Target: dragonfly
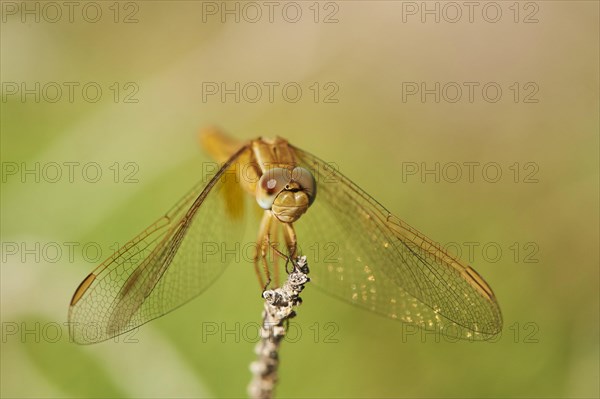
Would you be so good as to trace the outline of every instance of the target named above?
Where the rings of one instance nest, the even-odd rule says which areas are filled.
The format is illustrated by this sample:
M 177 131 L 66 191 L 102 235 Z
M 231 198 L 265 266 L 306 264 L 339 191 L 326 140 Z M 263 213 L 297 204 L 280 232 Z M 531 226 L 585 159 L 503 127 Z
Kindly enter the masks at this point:
M 337 167 L 291 144 L 283 138 L 259 138 L 245 142 L 238 141 L 215 129 L 207 129 L 201 135 L 202 146 L 221 166 L 204 182 L 200 182 L 165 214 L 128 242 L 92 271 L 76 289 L 69 306 L 70 337 L 77 343 L 88 344 L 103 341 L 136 328 L 177 308 L 204 292 L 224 271 L 233 257 L 210 257 L 212 247 L 204 244 L 242 242 L 248 219 L 256 223 L 258 232 L 252 263 L 263 291 L 274 280 L 278 283 L 279 259 L 293 260 L 304 248 L 329 248 L 310 260 L 311 282 L 329 294 L 366 310 L 446 336 L 464 339 L 485 340 L 495 336 L 502 330 L 502 315 L 495 294 L 483 278 L 470 266 L 448 252 L 443 247 L 392 214 L 382 205 L 341 173 Z

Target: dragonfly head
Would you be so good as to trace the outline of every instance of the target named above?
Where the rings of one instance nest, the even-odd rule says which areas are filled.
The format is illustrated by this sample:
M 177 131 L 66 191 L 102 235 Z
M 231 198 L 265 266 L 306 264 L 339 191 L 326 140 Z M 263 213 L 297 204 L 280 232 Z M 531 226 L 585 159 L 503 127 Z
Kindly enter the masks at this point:
M 277 219 L 286 223 L 291 223 L 295 221 L 303 214 L 314 201 L 316 196 L 316 182 L 311 172 L 304 168 L 300 167 L 296 167 L 292 169 L 282 168 L 270 168 L 262 175 L 258 183 L 256 197 L 259 206 L 266 210 L 271 210 Z

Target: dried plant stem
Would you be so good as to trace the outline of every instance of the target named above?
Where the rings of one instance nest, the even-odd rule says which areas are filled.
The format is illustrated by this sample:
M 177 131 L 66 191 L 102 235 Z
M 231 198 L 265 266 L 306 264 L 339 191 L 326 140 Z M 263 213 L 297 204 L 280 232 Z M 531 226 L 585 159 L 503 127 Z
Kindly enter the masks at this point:
M 263 313 L 263 320 L 261 330 L 261 339 L 257 344 L 255 349 L 258 359 L 251 364 L 251 370 L 253 374 L 253 378 L 248 388 L 248 392 L 251 398 L 258 399 L 267 399 L 273 397 L 274 389 L 278 379 L 277 372 L 279 364 L 279 349 L 285 334 L 284 323 L 295 316 L 293 308 L 301 303 L 299 295 L 305 284 L 309 282 L 306 256 L 301 256 L 293 264 L 293 269 L 284 285 L 273 290 L 267 290 L 262 294 L 265 301 Z

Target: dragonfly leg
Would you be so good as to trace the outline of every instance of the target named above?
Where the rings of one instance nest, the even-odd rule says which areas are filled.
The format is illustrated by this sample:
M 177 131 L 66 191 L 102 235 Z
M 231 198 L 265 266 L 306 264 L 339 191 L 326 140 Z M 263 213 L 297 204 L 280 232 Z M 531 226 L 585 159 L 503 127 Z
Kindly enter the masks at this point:
M 297 239 L 294 227 L 291 223 L 284 223 L 283 234 L 286 244 L 288 252 L 288 259 L 291 259 L 293 263 L 296 257 L 297 245 Z M 287 270 L 287 262 L 286 264 L 286 272 Z
M 288 251 L 289 257 L 293 259 L 296 257 L 297 245 L 297 239 L 294 227 L 291 223 L 284 223 L 284 229 L 283 234 L 286 244 Z
M 278 244 L 277 239 L 278 241 L 279 233 L 281 223 L 276 222 L 272 224 L 272 229 L 271 233 L 269 237 L 269 244 L 274 254 L 272 260 L 274 280 L 275 287 L 279 287 L 280 280 L 279 277 L 279 263 L 278 248 L 277 250 Z
M 259 232 L 256 244 L 256 249 L 254 259 L 253 258 L 255 272 L 257 276 L 260 285 L 263 290 L 268 286 L 271 280 L 267 262 L 267 251 L 270 245 L 270 232 L 272 220 L 272 214 L 269 210 L 265 211 L 260 225 Z M 266 284 L 264 281 L 260 272 L 259 265 L 260 260 L 262 262 L 266 280 Z

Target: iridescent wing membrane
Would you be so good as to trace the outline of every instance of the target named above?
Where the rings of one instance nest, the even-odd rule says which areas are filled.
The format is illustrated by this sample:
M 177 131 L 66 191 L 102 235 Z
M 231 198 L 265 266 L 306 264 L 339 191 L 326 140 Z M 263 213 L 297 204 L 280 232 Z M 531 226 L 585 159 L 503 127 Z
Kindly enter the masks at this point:
M 164 216 L 151 225 L 98 267 L 83 281 L 74 294 L 69 311 L 70 333 L 75 342 L 84 344 L 102 341 L 130 330 L 172 310 L 188 301 L 202 292 L 221 274 L 231 257 L 222 257 L 215 253 L 214 248 L 229 243 L 239 243 L 244 233 L 244 205 L 248 196 L 242 191 L 235 172 L 238 160 L 249 157 L 250 147 L 244 146 L 212 177 L 208 184 L 198 185 Z
M 387 211 L 384 207 L 335 169 L 315 156 L 294 147 L 300 165 L 314 173 L 317 184 L 317 199 L 310 209 L 294 225 L 298 235 L 298 241 L 305 253 L 307 248 L 318 249 L 316 259 L 309 259 L 312 281 L 326 292 L 351 303 L 379 314 L 453 337 L 468 339 L 487 339 L 500 332 L 502 325 L 501 313 L 492 290 L 472 268 L 451 256 L 437 244 Z

